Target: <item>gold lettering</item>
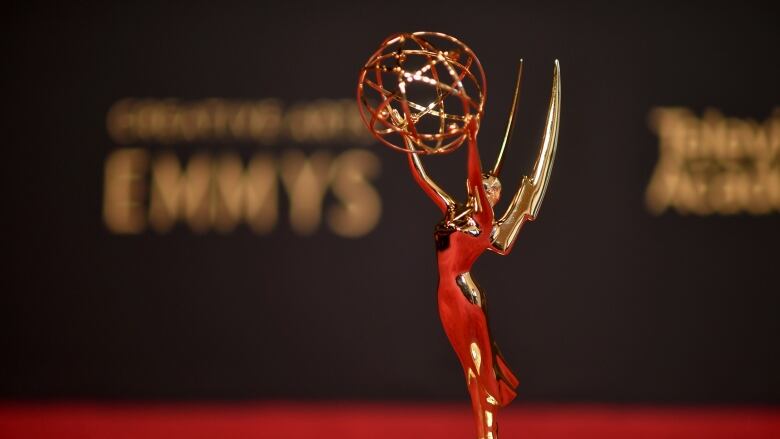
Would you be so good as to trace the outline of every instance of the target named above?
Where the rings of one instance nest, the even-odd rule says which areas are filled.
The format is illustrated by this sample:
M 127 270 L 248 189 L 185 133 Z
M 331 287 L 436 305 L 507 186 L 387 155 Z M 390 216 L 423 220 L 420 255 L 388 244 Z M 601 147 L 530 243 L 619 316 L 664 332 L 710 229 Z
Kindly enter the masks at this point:
M 307 159 L 301 151 L 291 150 L 282 156 L 280 169 L 282 182 L 287 194 L 290 205 L 290 221 L 292 229 L 297 233 L 303 235 L 308 235 L 314 232 L 319 225 L 321 217 L 322 203 L 330 178 L 330 170 L 331 156 L 325 152 L 316 152 Z
M 269 233 L 277 224 L 279 213 L 279 179 L 283 185 L 289 201 L 291 227 L 298 235 L 312 234 L 320 224 L 325 196 L 330 188 L 337 203 L 327 209 L 327 224 L 336 235 L 347 237 L 364 236 L 376 226 L 381 213 L 381 198 L 369 181 L 379 174 L 380 162 L 372 152 L 356 149 L 348 150 L 333 160 L 328 152 L 316 152 L 309 157 L 296 150 L 285 153 L 277 163 L 269 154 L 255 154 L 245 166 L 238 154 L 232 153 L 213 158 L 203 154 L 193 156 L 183 169 L 179 159 L 170 152 L 159 154 L 151 161 L 147 150 L 126 148 L 111 153 L 105 163 L 104 220 L 110 231 L 117 233 L 141 233 L 148 225 L 159 233 L 166 233 L 178 222 L 184 222 L 197 233 L 212 229 L 226 234 L 243 222 L 258 234 Z
M 212 223 L 215 229 L 224 233 L 232 231 L 243 217 L 247 192 L 246 182 L 243 163 L 238 155 L 234 154 L 223 155 L 218 161 L 214 171 L 215 186 L 214 197 L 215 195 Z
M 660 141 L 659 158 L 648 188 L 646 198 L 648 207 L 651 212 L 658 214 L 662 213 L 672 203 L 680 184 L 681 175 L 680 170 L 683 165 L 684 150 L 686 143 L 685 138 L 686 134 L 685 121 L 690 114 L 687 110 L 676 108 L 659 108 L 653 110 L 650 115 L 650 127 L 658 136 Z
M 149 206 L 149 222 L 154 229 L 159 232 L 167 232 L 181 217 L 186 220 L 194 232 L 206 232 L 210 222 L 211 161 L 208 156 L 201 154 L 192 157 L 187 166 L 186 171 L 182 171 L 179 161 L 172 153 L 165 153 L 155 158 L 151 171 L 151 194 Z
M 115 103 L 109 110 L 106 123 L 109 134 L 116 143 L 127 144 L 138 141 L 155 142 L 166 144 L 180 142 L 209 141 L 249 141 L 267 144 L 275 142 L 283 133 L 296 142 L 338 142 L 366 143 L 371 137 L 363 127 L 355 102 L 343 99 L 339 100 L 323 99 L 312 102 L 295 104 L 286 111 L 277 99 L 265 99 L 254 101 L 243 101 L 212 98 L 196 101 L 184 102 L 174 99 L 123 99 Z
M 246 170 L 241 160 L 237 155 L 233 154 L 221 157 L 215 170 L 216 188 L 215 192 L 213 226 L 220 232 L 228 232 L 234 229 L 240 220 L 244 220 L 256 233 L 266 233 L 274 228 L 278 214 L 278 192 L 275 168 L 271 157 L 260 153 L 252 158 Z
M 766 214 L 780 210 L 778 195 L 780 191 L 780 133 L 779 127 L 780 112 L 776 110 L 768 120 L 761 124 L 754 121 L 735 118 L 726 118 L 716 110 L 708 108 L 700 119 L 688 110 L 679 108 L 657 108 L 650 113 L 650 126 L 660 139 L 659 158 L 646 192 L 647 208 L 657 215 L 669 208 L 673 208 L 679 212 L 705 215 L 713 213 L 732 214 L 743 212 L 754 214 Z
M 134 100 L 130 99 L 122 99 L 111 106 L 108 112 L 106 122 L 106 128 L 109 134 L 114 141 L 121 144 L 128 144 L 137 140 L 134 130 L 135 123 L 133 110 L 134 106 Z
M 363 236 L 372 230 L 379 220 L 381 213 L 381 198 L 368 180 L 379 175 L 380 163 L 377 157 L 373 154 L 363 150 L 354 149 L 342 153 L 335 162 L 334 169 L 334 176 L 331 188 L 334 194 L 341 201 L 339 205 L 331 207 L 328 213 L 328 223 L 332 230 L 339 235 L 353 238 Z
M 273 229 L 276 223 L 278 215 L 278 191 L 276 167 L 270 156 L 262 154 L 258 154 L 253 157 L 249 164 L 246 177 L 247 181 L 246 209 L 245 214 L 247 222 L 256 233 L 266 233 Z
M 146 150 L 134 148 L 124 148 L 116 150 L 109 155 L 105 163 L 103 215 L 104 221 L 108 229 L 117 234 L 131 234 L 140 233 L 145 227 L 144 205 L 145 195 L 145 173 L 147 169 L 149 158 Z
M 317 230 L 325 212 L 329 227 L 337 235 L 348 237 L 363 236 L 375 227 L 381 213 L 381 200 L 370 180 L 379 174 L 380 166 L 375 154 L 361 150 L 348 150 L 333 160 L 331 153 L 319 151 L 307 156 L 296 150 L 283 153 L 278 160 L 267 154 L 254 154 L 246 165 L 238 154 L 230 153 L 213 157 L 198 153 L 187 160 L 180 160 L 171 150 L 152 156 L 148 150 L 126 148 L 115 151 L 106 158 L 103 213 L 106 226 L 114 233 L 139 233 L 148 228 L 164 234 L 181 221 L 197 232 L 212 230 L 227 234 L 243 222 L 256 233 L 269 233 L 279 220 L 280 183 L 288 198 L 291 229 L 299 235 L 308 235 Z M 286 107 L 277 99 L 237 100 L 214 98 L 195 100 L 125 98 L 111 105 L 106 118 L 106 130 L 115 143 L 124 145 L 145 142 L 164 145 L 195 142 L 226 142 L 231 141 L 271 144 L 283 139 L 309 143 L 365 143 L 372 138 L 364 128 L 354 101 L 350 99 L 322 99 Z M 323 207 L 330 188 L 335 205 Z
M 282 120 L 283 117 L 281 103 L 273 99 L 267 99 L 246 105 L 246 114 L 244 118 L 246 127 L 246 134 L 243 136 L 234 136 L 240 140 L 242 137 L 249 138 L 262 143 L 270 143 L 276 140 L 281 130 Z

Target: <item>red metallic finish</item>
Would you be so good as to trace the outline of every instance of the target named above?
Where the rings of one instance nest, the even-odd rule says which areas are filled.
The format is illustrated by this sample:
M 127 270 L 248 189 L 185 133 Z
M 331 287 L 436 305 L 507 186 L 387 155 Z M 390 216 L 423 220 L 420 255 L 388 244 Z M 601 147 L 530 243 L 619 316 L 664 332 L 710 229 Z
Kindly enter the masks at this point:
M 491 336 L 484 295 L 474 283 L 473 295 L 468 295 L 469 285 L 459 279 L 471 280 L 470 271 L 473 264 L 491 245 L 490 234 L 493 226 L 494 214 L 482 183 L 483 175 L 472 122 L 469 128 L 468 149 L 468 188 L 471 200 L 465 205 L 458 204 L 448 207 L 438 204 L 445 214 L 444 219 L 435 227 L 435 238 L 439 273 L 438 306 L 443 327 L 462 365 L 470 394 L 479 438 L 497 438 L 496 410 L 514 400 L 518 380 L 509 369 Z M 426 185 L 421 183 L 422 188 L 437 202 L 436 197 L 429 193 Z M 412 172 L 416 175 L 414 166 L 411 162 Z

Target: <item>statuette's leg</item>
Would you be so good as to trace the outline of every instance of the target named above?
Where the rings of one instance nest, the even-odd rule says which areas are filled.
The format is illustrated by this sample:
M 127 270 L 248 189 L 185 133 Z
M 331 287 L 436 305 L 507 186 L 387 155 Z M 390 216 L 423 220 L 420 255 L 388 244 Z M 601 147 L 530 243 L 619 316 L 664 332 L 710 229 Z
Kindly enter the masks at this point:
M 497 412 L 499 407 L 497 400 L 484 389 L 476 378 L 471 370 L 469 370 L 467 380 L 472 403 L 472 409 L 474 416 L 478 439 L 498 439 L 498 434 Z

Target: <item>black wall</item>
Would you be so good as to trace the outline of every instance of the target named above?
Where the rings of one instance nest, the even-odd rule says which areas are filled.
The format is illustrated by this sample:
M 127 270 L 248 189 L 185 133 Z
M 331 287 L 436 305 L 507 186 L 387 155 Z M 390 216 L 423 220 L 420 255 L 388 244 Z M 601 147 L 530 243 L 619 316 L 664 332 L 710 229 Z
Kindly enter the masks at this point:
M 383 38 L 396 31 L 437 30 L 458 36 L 479 55 L 489 81 L 487 112 L 480 138 L 484 161 L 493 161 L 509 102 L 517 57 L 526 60 L 520 117 L 502 180 L 509 193 L 530 167 L 541 130 L 555 57 L 562 63 L 563 108 L 558 158 L 540 219 L 525 228 L 510 257 L 483 256 L 473 274 L 489 294 L 493 332 L 521 381 L 520 398 L 531 401 L 592 401 L 778 403 L 778 318 L 780 219 L 779 215 L 682 215 L 672 210 L 655 217 L 644 206 L 644 194 L 658 155 L 658 140 L 646 122 L 652 107 L 681 105 L 698 113 L 713 106 L 727 115 L 763 121 L 780 102 L 777 12 L 750 1 L 736 4 L 655 2 L 617 6 L 576 2 L 431 4 L 427 2 L 294 5 L 168 3 L 143 4 L 18 5 L 4 15 L 3 244 L 2 292 L 0 296 L 0 397 L 136 399 L 285 398 L 464 399 L 463 376 L 438 321 L 432 230 L 439 214 L 410 179 L 403 156 L 374 144 L 362 146 L 381 158 L 382 172 L 372 183 L 382 198 L 382 218 L 370 234 L 358 239 L 339 238 L 322 225 L 311 237 L 294 233 L 285 219 L 287 202 L 282 191 L 279 224 L 272 233 L 258 236 L 242 225 L 230 234 L 194 233 L 184 224 L 165 234 L 116 235 L 102 221 L 104 159 L 118 146 L 106 131 L 106 112 L 124 97 L 260 99 L 272 96 L 290 104 L 322 98 L 353 98 L 358 69 Z M 279 154 L 286 149 L 342 151 L 351 144 L 317 145 L 286 140 L 269 146 L 242 142 L 131 145 L 157 152 L 172 151 L 184 161 L 196 151 Z M 447 187 L 461 188 L 466 155 L 461 151 L 430 164 Z

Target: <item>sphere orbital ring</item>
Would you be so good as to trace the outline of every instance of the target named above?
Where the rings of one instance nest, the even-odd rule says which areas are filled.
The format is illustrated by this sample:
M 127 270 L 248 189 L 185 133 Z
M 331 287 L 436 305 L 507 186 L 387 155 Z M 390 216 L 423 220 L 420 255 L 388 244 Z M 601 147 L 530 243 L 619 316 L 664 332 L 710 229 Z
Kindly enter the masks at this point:
M 438 32 L 413 32 L 393 35 L 385 40 L 361 69 L 358 86 L 358 98 L 361 117 L 374 136 L 384 144 L 394 149 L 409 153 L 424 154 L 440 154 L 454 151 L 466 140 L 471 122 L 478 128 L 484 109 L 486 90 L 485 74 L 479 60 L 470 48 L 454 37 Z M 433 95 L 428 103 L 421 104 L 416 97 L 423 94 Z

